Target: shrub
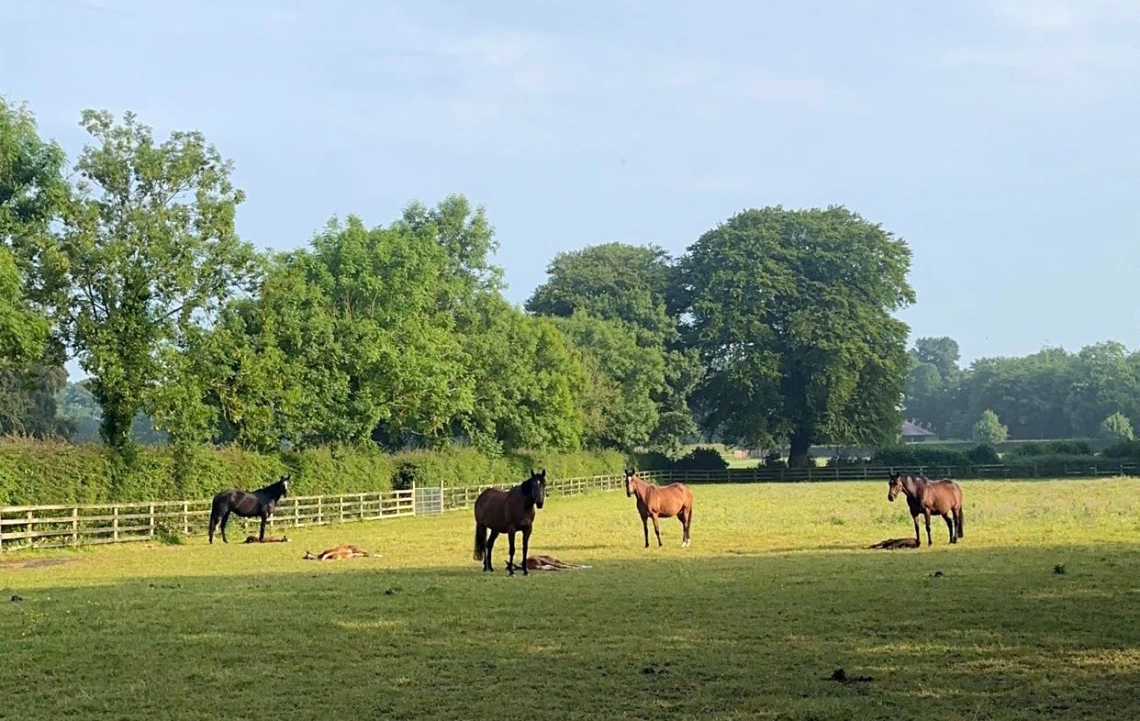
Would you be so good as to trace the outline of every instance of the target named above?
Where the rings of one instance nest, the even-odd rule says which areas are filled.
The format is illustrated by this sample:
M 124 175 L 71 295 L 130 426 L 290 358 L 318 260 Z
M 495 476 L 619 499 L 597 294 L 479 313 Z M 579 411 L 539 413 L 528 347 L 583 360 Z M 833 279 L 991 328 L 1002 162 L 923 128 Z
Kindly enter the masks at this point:
M 880 466 L 905 468 L 921 466 L 961 466 L 970 464 L 965 454 L 959 451 L 941 447 L 924 447 L 920 445 L 900 445 L 879 450 L 872 456 L 871 465 Z
M 676 461 L 672 466 L 674 470 L 724 470 L 728 468 L 728 464 L 719 451 L 711 448 L 697 447 Z
M 531 469 L 546 468 L 550 479 L 620 473 L 625 458 L 613 451 L 570 453 L 522 453 L 491 459 L 472 449 L 449 449 L 388 455 L 375 448 L 328 447 L 278 454 L 260 454 L 233 448 L 201 448 L 192 454 L 191 462 L 178 473 L 169 447 L 143 447 L 113 487 L 110 454 L 102 445 L 10 440 L 0 441 L 0 504 L 9 505 L 191 499 L 208 498 L 221 489 L 235 487 L 249 489 L 264 486 L 286 472 L 292 475 L 291 492 L 297 495 L 321 495 L 388 490 L 394 486 L 410 487 L 410 483 L 455 485 L 514 484 L 524 479 Z
M 1009 455 L 1026 457 L 1048 455 L 1093 455 L 1094 451 L 1088 441 L 1055 440 L 1057 441 L 1033 442 L 1021 444 L 1009 450 Z
M 980 444 L 966 452 L 966 458 L 971 464 L 980 465 L 991 465 L 998 464 L 1002 461 L 997 451 L 992 445 L 984 444 Z
M 1126 460 L 1135 460 L 1140 461 L 1140 440 L 1135 440 L 1121 442 L 1107 448 L 1101 454 L 1106 458 Z

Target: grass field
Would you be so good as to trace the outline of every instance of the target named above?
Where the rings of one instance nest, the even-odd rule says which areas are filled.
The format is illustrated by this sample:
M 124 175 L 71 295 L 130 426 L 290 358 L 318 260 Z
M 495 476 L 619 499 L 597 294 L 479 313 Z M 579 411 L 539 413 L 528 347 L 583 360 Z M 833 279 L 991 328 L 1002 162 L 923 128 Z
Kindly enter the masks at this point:
M 666 547 L 644 550 L 633 502 L 616 493 L 550 501 L 539 514 L 532 550 L 594 568 L 520 578 L 482 574 L 471 556 L 472 523 L 468 511 L 434 519 L 407 519 L 297 531 L 291 544 L 209 546 L 198 537 L 181 546 L 119 546 L 87 551 L 13 554 L 0 559 L 0 718 L 5 719 L 643 719 L 1136 719 L 1140 712 L 1140 482 L 965 482 L 965 540 L 950 548 L 939 520 L 933 549 L 864 551 L 868 543 L 913 532 L 903 502 L 886 503 L 886 483 L 697 486 L 692 548 L 681 549 L 679 523 L 663 522 Z M 324 563 L 300 561 L 305 549 L 317 551 L 340 542 L 354 542 L 383 557 Z M 847 684 L 826 680 L 836 668 L 873 681 Z

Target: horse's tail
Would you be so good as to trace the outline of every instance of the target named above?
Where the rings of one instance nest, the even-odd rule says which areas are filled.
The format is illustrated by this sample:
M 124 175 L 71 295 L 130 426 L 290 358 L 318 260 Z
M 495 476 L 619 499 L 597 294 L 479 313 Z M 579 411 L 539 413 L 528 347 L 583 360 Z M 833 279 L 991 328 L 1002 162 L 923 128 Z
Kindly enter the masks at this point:
M 212 501 L 208 532 L 208 538 L 210 543 L 212 543 L 213 537 L 221 517 L 222 513 L 223 498 L 221 494 L 217 494 Z
M 956 512 L 957 539 L 958 537 L 960 539 L 964 537 L 963 526 L 963 519 L 964 521 L 963 510 L 960 504 Z
M 474 560 L 479 561 L 483 561 L 486 548 L 486 527 L 477 523 L 475 528 L 474 545 Z

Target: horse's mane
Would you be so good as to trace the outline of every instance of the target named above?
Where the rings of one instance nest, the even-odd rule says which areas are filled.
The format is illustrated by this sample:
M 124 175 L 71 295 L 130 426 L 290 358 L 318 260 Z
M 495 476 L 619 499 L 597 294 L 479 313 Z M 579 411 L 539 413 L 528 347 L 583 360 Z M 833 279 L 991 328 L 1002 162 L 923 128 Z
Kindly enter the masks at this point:
M 257 490 L 257 492 L 269 492 L 274 491 L 285 484 L 291 478 L 288 476 L 282 476 L 275 482 Z

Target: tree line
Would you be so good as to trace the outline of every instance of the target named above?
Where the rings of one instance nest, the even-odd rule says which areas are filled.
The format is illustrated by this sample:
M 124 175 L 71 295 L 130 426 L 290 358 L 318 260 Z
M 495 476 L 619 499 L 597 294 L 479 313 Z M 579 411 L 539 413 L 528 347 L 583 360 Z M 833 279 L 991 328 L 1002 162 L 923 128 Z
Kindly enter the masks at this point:
M 1010 439 L 1102 438 L 1120 441 L 1133 439 L 1132 419 L 1140 419 L 1140 352 L 1129 352 L 1121 343 L 1110 341 L 1087 346 L 1074 353 L 1058 348 L 1047 348 L 1024 357 L 981 358 L 963 369 L 960 363 L 959 345 L 951 337 L 918 338 L 911 352 L 904 399 L 906 414 L 944 437 L 967 438 L 992 443 Z
M 402 449 L 464 444 L 493 455 L 518 449 L 643 448 L 669 452 L 701 436 L 752 446 L 788 443 L 791 463 L 806 463 L 811 444 L 878 445 L 896 441 L 911 360 L 905 350 L 909 328 L 893 315 L 916 299 L 907 279 L 911 258 L 907 242 L 842 206 L 792 211 L 778 206 L 744 210 L 703 234 L 678 258 L 653 245 L 600 244 L 554 257 L 545 280 L 521 309 L 505 300 L 494 229 L 484 209 L 455 194 L 431 206 L 412 201 L 391 223 L 370 227 L 357 215 L 333 219 L 302 248 L 286 252 L 260 251 L 236 233 L 235 218 L 246 193 L 232 184 L 233 165 L 198 132 L 176 131 L 162 139 L 132 114 L 84 111 L 81 122 L 91 139 L 72 161 L 54 141 L 42 139 L 28 109 L 0 100 L 0 425 L 39 437 L 67 432 L 55 403 L 80 408 L 79 392 L 66 388 L 65 362 L 74 357 L 86 374 L 103 442 L 129 459 L 142 418 L 186 453 L 211 442 L 260 451 L 342 444 Z

